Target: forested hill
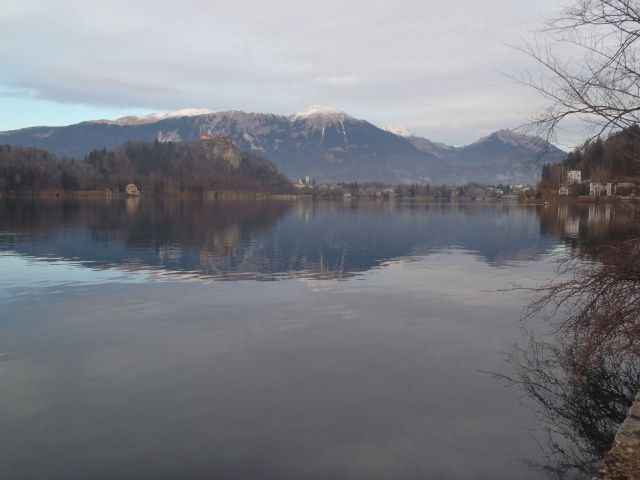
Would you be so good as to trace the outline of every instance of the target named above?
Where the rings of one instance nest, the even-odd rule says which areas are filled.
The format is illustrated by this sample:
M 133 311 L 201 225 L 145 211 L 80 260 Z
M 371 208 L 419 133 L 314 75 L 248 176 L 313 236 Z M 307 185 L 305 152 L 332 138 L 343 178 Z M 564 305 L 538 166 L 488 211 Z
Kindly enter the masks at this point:
M 580 170 L 584 181 L 606 182 L 611 181 L 637 181 L 640 177 L 640 126 L 634 125 L 611 135 L 605 139 L 598 138 L 588 142 L 568 154 L 562 163 L 554 164 L 544 164 L 542 171 L 541 186 L 557 188 L 566 181 L 566 174 L 568 170 Z
M 636 178 L 640 176 L 640 127 L 635 125 L 609 136 L 604 140 L 599 138 L 586 144 L 581 148 L 572 152 L 566 157 L 564 164 L 568 169 L 582 170 L 583 178 L 612 179 Z
M 197 143 L 132 142 L 111 151 L 104 149 L 90 152 L 84 161 L 60 158 L 44 150 L 6 145 L 0 147 L 0 192 L 13 193 L 59 189 L 64 190 L 98 190 L 110 188 L 122 191 L 127 184 L 135 183 L 141 190 L 154 193 L 201 192 L 208 190 L 224 190 L 286 192 L 290 190 L 290 183 L 287 178 L 280 174 L 272 163 L 265 159 L 242 151 L 227 138 L 213 137 Z

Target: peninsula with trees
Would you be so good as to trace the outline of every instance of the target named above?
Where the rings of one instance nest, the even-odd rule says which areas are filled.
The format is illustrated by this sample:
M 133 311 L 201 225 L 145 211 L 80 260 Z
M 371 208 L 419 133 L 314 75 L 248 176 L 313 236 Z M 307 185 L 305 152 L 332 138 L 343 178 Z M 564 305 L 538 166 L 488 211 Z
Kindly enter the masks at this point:
M 287 178 L 280 174 L 270 161 L 243 151 L 227 138 L 204 135 L 199 142 L 188 143 L 158 142 L 130 142 L 112 150 L 103 149 L 90 152 L 84 160 L 76 160 L 56 155 L 41 149 L 7 145 L 0 146 L 0 194 L 10 195 L 39 194 L 82 191 L 106 192 L 123 192 L 128 184 L 134 184 L 144 193 L 165 194 L 220 192 L 230 191 L 242 192 L 289 193 L 292 185 Z

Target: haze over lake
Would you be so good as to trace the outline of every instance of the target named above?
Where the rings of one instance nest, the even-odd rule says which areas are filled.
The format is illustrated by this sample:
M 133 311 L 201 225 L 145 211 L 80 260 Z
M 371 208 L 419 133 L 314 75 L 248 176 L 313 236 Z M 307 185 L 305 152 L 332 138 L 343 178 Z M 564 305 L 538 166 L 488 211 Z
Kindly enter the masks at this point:
M 0 200 L 0 417 L 0 478 L 101 479 L 216 478 L 403 479 L 540 479 L 546 475 L 530 463 L 545 463 L 537 442 L 542 431 L 528 401 L 489 372 L 511 373 L 512 365 L 504 359 L 515 343 L 526 342 L 520 317 L 529 296 L 510 287 L 539 285 L 554 275 L 553 255 L 589 239 L 605 236 L 614 208 L 600 205 L 534 207 L 504 203 L 463 205 L 392 201 L 272 201 L 220 202 L 115 198 L 110 200 Z

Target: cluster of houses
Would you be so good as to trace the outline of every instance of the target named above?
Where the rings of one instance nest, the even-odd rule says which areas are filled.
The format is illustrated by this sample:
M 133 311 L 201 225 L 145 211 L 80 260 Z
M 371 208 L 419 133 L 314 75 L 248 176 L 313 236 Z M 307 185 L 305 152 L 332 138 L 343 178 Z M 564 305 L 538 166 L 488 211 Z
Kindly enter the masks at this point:
M 491 185 L 469 184 L 462 186 L 431 186 L 423 184 L 405 184 L 391 185 L 374 182 L 368 183 L 319 183 L 307 176 L 294 181 L 293 186 L 304 195 L 351 198 L 356 197 L 379 198 L 387 199 L 394 198 L 416 198 L 420 199 L 489 201 L 504 200 L 511 200 L 516 201 L 535 197 L 536 191 L 534 187 L 523 185 Z
M 636 189 L 636 184 L 629 182 L 599 182 L 589 181 L 588 186 L 589 197 L 596 197 L 634 196 Z M 568 170 L 566 177 L 566 183 L 560 186 L 558 191 L 558 195 L 563 196 L 567 196 L 580 190 L 575 186 L 584 186 L 584 192 L 586 195 L 586 182 L 583 182 L 581 170 Z
M 345 198 L 355 196 L 382 198 L 391 198 L 397 195 L 394 188 L 377 184 L 355 184 L 333 183 L 317 183 L 315 179 L 306 176 L 299 179 L 293 183 L 293 187 L 299 190 L 306 190 L 302 193 L 324 196 L 344 196 Z

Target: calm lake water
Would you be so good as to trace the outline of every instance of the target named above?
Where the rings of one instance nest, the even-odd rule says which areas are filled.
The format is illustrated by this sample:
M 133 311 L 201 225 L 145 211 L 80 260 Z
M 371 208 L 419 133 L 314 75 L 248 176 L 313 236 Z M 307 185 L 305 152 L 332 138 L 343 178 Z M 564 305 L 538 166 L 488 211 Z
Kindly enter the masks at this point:
M 308 202 L 206 202 L 140 199 L 86 201 L 0 201 L 0 479 L 539 479 L 546 475 L 533 464 L 545 462 L 538 445 L 540 426 L 527 398 L 487 372 L 512 373 L 505 354 L 524 339 L 520 313 L 530 296 L 510 289 L 511 285 L 537 286 L 554 275 L 553 255 L 584 240 L 606 235 L 611 207 L 591 205 L 542 208 L 504 204 L 472 205 L 362 201 Z

